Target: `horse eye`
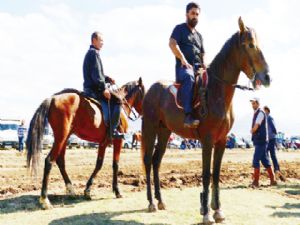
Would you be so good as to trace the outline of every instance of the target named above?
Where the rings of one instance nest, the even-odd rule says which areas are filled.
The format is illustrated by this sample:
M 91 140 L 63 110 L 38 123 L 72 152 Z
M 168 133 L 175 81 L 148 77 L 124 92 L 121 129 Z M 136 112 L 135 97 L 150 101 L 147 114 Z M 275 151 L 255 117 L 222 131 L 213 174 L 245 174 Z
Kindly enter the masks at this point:
M 254 48 L 254 44 L 252 43 L 250 43 L 249 46 L 249 48 Z

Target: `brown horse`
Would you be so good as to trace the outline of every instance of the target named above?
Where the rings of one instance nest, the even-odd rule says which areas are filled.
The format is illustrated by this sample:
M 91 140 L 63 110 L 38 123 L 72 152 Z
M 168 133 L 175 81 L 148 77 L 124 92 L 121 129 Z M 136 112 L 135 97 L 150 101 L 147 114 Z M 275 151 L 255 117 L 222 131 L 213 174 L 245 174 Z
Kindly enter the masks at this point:
M 133 133 L 132 136 L 132 143 L 131 145 L 133 150 L 134 146 L 137 147 L 137 145 L 140 141 L 141 143 L 142 137 L 142 135 L 140 131 Z
M 90 188 L 96 175 L 101 168 L 103 163 L 106 147 L 110 142 L 108 138 L 107 129 L 101 112 L 98 106 L 92 101 L 84 97 L 81 93 L 74 91 L 63 91 L 45 100 L 36 111 L 31 121 L 27 141 L 27 146 L 28 150 L 27 161 L 28 168 L 31 166 L 36 171 L 44 131 L 44 127 L 47 119 L 52 128 L 54 137 L 54 143 L 51 150 L 45 160 L 44 174 L 41 193 L 40 202 L 44 209 L 48 209 L 52 207 L 47 195 L 47 189 L 50 171 L 54 161 L 58 165 L 66 186 L 67 194 L 75 195 L 71 181 L 68 176 L 65 169 L 65 154 L 68 137 L 72 134 L 76 134 L 79 137 L 85 140 L 99 143 L 98 155 L 95 168 L 86 185 L 86 188 L 84 192 L 86 197 L 90 198 Z M 138 81 L 130 82 L 121 87 L 120 91 L 126 94 L 123 106 L 124 110 L 128 117 L 133 107 L 138 113 L 142 114 L 142 102 L 145 92 L 141 77 Z M 113 158 L 113 191 L 118 199 L 122 197 L 119 190 L 117 180 L 118 166 L 122 144 L 122 139 L 115 139 L 112 144 L 114 149 Z M 126 117 L 123 112 L 121 115 L 121 128 L 126 132 L 128 125 Z
M 201 118 L 200 125 L 197 129 L 183 128 L 184 114 L 182 109 L 177 107 L 174 96 L 169 91 L 168 84 L 161 82 L 154 83 L 150 88 L 146 94 L 143 103 L 142 146 L 142 156 L 146 174 L 147 186 L 147 196 L 149 203 L 148 211 L 155 211 L 156 209 L 153 203 L 151 187 L 151 168 L 153 165 L 153 170 L 155 193 L 155 197 L 158 201 L 158 209 L 165 209 L 165 205 L 163 202 L 160 191 L 159 168 L 166 149 L 167 144 L 171 131 L 185 138 L 198 139 L 202 144 L 202 161 L 203 165 L 202 172 L 203 191 L 201 194 L 201 214 L 204 215 L 203 220 L 203 224 L 210 224 L 216 221 L 223 221 L 225 218 L 222 212 L 219 197 L 219 178 L 222 158 L 225 149 L 226 137 L 232 126 L 234 119 L 232 107 L 232 101 L 239 75 L 242 70 L 252 82 L 255 88 L 259 84 L 266 86 L 270 86 L 270 78 L 268 74 L 268 66 L 258 45 L 255 31 L 245 26 L 241 18 L 239 18 L 239 32 L 235 33 L 225 44 L 221 50 L 214 59 L 207 70 L 209 76 L 209 80 L 207 94 L 207 103 L 208 113 L 206 118 Z M 211 207 L 215 212 L 213 217 L 209 214 L 208 200 L 210 177 L 212 149 L 214 148 L 212 197 Z M 194 109 L 200 118 L 200 107 Z M 154 144 L 157 137 L 158 143 Z

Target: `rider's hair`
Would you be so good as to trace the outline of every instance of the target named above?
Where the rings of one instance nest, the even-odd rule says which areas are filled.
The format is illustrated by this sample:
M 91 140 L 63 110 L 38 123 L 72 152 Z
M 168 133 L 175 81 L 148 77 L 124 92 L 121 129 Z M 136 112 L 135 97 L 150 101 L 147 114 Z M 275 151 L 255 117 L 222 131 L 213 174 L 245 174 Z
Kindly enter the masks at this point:
M 270 108 L 268 106 L 264 106 L 264 110 L 266 110 L 269 114 L 270 112 Z
M 187 4 L 186 9 L 186 13 L 188 13 L 190 9 L 191 10 L 193 8 L 199 9 L 199 12 L 201 10 L 200 6 L 198 6 L 200 5 L 194 2 L 191 2 Z
M 91 38 L 91 43 L 95 37 L 96 40 L 100 35 L 101 37 L 101 33 L 97 31 L 96 31 L 92 33 Z

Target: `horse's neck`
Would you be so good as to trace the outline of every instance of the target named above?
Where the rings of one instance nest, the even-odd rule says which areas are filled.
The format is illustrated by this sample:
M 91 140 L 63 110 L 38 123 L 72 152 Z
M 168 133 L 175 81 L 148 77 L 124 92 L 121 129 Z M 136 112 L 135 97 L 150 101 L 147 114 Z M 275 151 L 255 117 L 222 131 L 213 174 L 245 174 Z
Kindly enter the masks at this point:
M 209 70 L 212 75 L 211 79 L 210 91 L 210 95 L 213 101 L 216 100 L 224 102 L 225 112 L 230 106 L 234 95 L 235 89 L 233 85 L 237 83 L 240 72 L 239 66 L 239 62 L 237 56 L 234 52 L 236 50 L 232 49 L 228 51 L 226 55 L 214 60 L 209 68 Z

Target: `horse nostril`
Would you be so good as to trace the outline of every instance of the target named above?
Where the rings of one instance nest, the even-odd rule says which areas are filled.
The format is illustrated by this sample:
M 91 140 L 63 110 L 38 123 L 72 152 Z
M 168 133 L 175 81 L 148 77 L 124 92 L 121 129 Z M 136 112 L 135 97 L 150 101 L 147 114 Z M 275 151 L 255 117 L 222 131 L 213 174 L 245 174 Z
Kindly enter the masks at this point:
M 266 82 L 270 83 L 271 81 L 270 75 L 266 74 L 265 78 Z

